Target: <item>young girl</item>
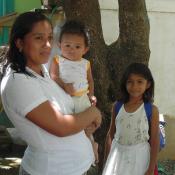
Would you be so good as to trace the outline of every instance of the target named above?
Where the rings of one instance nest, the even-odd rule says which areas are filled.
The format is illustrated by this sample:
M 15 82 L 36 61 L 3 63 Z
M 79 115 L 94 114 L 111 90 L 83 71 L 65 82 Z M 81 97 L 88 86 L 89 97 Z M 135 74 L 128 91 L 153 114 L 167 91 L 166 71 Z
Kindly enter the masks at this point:
M 146 65 L 139 63 L 132 63 L 126 70 L 121 80 L 121 91 L 122 97 L 119 102 L 123 104 L 119 111 L 116 115 L 115 108 L 115 104 L 113 107 L 113 111 L 112 115 L 111 124 L 107 135 L 106 142 L 105 157 L 107 160 L 105 167 L 103 171 L 103 175 L 152 175 L 156 164 L 159 147 L 159 115 L 157 107 L 154 104 L 152 107 L 152 114 L 150 124 L 150 129 L 144 106 L 144 103 L 153 102 L 154 90 L 154 81 L 151 73 L 149 69 Z
M 50 70 L 50 74 L 51 78 L 57 82 L 59 86 L 61 86 L 67 93 L 71 95 L 74 102 L 75 108 L 75 113 L 79 113 L 88 108 L 91 104 L 95 105 L 97 101 L 94 95 L 94 85 L 93 78 L 91 70 L 90 62 L 82 57 L 87 52 L 89 48 L 88 43 L 89 45 L 89 40 L 86 29 L 84 25 L 78 21 L 71 20 L 68 21 L 62 26 L 60 34 L 59 41 L 58 45 L 61 51 L 61 56 L 55 56 L 51 64 Z M 97 163 L 98 161 L 98 145 L 93 139 L 91 133 L 93 130 L 93 126 L 87 128 L 86 133 L 90 139 L 93 147 Z

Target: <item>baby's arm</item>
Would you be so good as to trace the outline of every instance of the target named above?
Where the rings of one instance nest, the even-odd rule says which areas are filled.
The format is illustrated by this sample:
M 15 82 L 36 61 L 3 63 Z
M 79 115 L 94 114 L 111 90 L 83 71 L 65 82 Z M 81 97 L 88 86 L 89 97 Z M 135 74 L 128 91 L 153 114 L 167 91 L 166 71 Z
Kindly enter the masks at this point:
M 150 162 L 147 170 L 145 174 L 146 175 L 148 175 L 153 174 L 155 167 L 155 166 L 157 162 L 157 158 L 159 150 L 159 113 L 157 107 L 153 105 L 152 113 L 150 131 L 151 129 L 150 140 Z
M 52 61 L 50 67 L 49 74 L 50 72 L 50 77 L 61 87 L 64 89 L 64 82 L 62 80 L 59 76 L 59 62 L 56 60 L 59 58 L 55 57 L 52 59 Z
M 94 95 L 94 83 L 91 69 L 90 62 L 87 70 L 87 77 L 89 88 L 88 87 L 89 92 L 88 95 L 90 100 L 92 104 L 92 105 L 96 105 L 97 101 L 96 97 Z
M 75 91 L 73 87 L 73 83 L 64 83 L 62 79 L 60 78 L 59 73 L 59 61 L 56 60 L 59 58 L 55 57 L 54 57 L 51 63 L 50 69 L 49 73 L 50 71 L 50 75 L 53 80 L 62 88 L 68 93 L 68 94 L 73 95 Z

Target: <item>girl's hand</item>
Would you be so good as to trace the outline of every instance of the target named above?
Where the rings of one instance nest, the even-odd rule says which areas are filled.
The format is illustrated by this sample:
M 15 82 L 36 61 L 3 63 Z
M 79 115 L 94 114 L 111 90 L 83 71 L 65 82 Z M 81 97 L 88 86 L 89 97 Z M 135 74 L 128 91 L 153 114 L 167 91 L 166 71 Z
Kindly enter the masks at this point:
M 154 175 L 153 171 L 151 171 L 148 169 L 145 173 L 144 175 Z
M 69 95 L 73 96 L 75 92 L 75 90 L 73 86 L 73 83 L 64 83 L 63 88 Z
M 91 105 L 96 106 L 97 100 L 98 99 L 94 96 L 90 96 L 89 98 L 91 103 Z

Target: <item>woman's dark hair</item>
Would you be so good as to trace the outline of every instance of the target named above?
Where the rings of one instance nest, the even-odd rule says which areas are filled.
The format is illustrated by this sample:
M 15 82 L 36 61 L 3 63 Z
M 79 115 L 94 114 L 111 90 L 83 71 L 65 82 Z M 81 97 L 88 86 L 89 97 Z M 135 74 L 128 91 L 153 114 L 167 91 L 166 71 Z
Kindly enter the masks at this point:
M 126 87 L 127 81 L 130 75 L 132 74 L 136 74 L 141 76 L 145 79 L 150 83 L 150 87 L 147 89 L 146 90 L 143 95 L 143 101 L 146 102 L 153 102 L 154 98 L 154 80 L 150 70 L 147 66 L 141 63 L 131 63 L 126 69 L 122 77 L 121 82 L 120 91 L 121 89 L 121 98 L 120 100 L 125 103 L 129 101 L 129 94 Z
M 85 26 L 82 22 L 74 20 L 68 20 L 68 22 L 67 20 L 61 28 L 61 30 L 59 38 L 59 41 L 60 43 L 64 34 L 73 34 L 81 36 L 84 38 L 85 44 L 88 48 L 89 44 L 89 36 L 87 30 Z
M 21 39 L 23 40 L 26 35 L 27 34 L 31 32 L 34 25 L 39 22 L 42 21 L 47 21 L 52 27 L 50 20 L 44 15 L 38 12 L 25 12 L 17 17 L 12 27 L 10 35 L 9 44 L 9 48 L 6 55 L 6 62 L 4 66 L 3 64 L 3 74 L 4 74 L 8 65 L 10 65 L 10 67 L 18 73 L 23 73 L 31 76 L 31 75 L 26 69 L 26 65 L 27 61 L 24 54 L 18 50 L 20 49 L 18 47 L 17 49 L 16 43 L 17 39 Z

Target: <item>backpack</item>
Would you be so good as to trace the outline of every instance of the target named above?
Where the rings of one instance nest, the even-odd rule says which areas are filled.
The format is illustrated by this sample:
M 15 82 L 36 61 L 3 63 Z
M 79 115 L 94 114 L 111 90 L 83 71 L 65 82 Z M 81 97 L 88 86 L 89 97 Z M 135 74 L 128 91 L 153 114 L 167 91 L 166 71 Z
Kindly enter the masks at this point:
M 161 113 L 159 116 L 159 134 L 160 132 L 159 136 L 160 142 L 159 148 L 160 150 L 165 147 L 166 140 L 165 139 L 165 126 L 166 122 L 164 120 L 160 120 L 160 117 Z M 144 106 L 146 114 L 148 121 L 149 127 L 151 123 L 152 109 L 152 105 L 149 101 L 148 103 L 144 103 Z M 118 101 L 119 102 L 115 103 L 115 104 L 114 108 L 115 112 L 116 117 L 118 113 L 123 104 L 122 102 Z M 162 115 L 161 117 L 163 117 Z

